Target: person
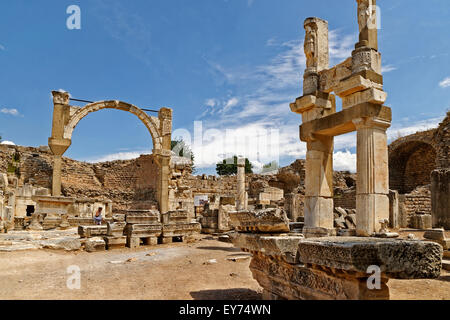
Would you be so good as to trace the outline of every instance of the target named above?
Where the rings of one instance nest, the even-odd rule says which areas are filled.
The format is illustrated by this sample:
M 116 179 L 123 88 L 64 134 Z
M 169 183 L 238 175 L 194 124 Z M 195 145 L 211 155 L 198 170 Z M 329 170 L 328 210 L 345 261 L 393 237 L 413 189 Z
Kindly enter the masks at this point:
M 94 217 L 94 221 L 96 225 L 101 225 L 103 220 L 102 215 L 102 209 L 104 208 L 100 207 L 99 207 L 96 212 Z

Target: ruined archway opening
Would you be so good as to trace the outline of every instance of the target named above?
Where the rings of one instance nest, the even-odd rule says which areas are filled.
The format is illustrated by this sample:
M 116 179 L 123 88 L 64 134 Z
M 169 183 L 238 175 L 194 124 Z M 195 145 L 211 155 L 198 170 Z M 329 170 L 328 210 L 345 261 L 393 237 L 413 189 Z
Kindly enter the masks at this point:
M 91 201 L 77 211 L 83 212 L 82 217 L 87 217 L 91 215 L 88 211 L 92 211 L 101 204 L 112 214 L 123 214 L 131 210 L 137 211 L 158 209 L 157 190 L 160 169 L 152 154 L 153 143 L 146 126 L 133 114 L 121 110 L 109 109 L 103 109 L 89 114 L 80 121 L 73 132 L 72 143 L 66 154 L 69 158 L 78 160 L 65 159 L 62 168 L 62 193 L 66 196 L 80 198 L 90 198 Z
M 431 173 L 436 167 L 436 151 L 430 144 L 421 142 L 409 142 L 399 146 L 390 152 L 389 166 L 390 184 L 390 188 L 396 190 L 401 194 L 406 194 L 411 192 L 421 186 L 428 186 L 431 182 Z

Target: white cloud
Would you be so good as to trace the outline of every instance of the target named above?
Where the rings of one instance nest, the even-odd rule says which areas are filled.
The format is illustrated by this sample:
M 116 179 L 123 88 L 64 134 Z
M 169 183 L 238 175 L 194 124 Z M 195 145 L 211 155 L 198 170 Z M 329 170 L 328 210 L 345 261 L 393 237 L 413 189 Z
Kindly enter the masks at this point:
M 14 142 L 10 141 L 2 141 L 0 144 L 3 145 L 14 145 L 12 146 L 16 145 Z
M 335 171 L 345 171 L 356 172 L 356 158 L 357 160 L 356 154 L 352 154 L 350 151 L 346 150 L 345 152 L 339 151 L 334 153 L 333 158 L 333 167 Z
M 385 65 L 387 66 L 382 66 L 382 73 L 386 73 L 397 70 L 397 68 L 393 65 Z
M 406 136 L 411 134 L 415 134 L 417 132 L 426 131 L 438 127 L 440 122 L 444 119 L 445 115 L 441 116 L 414 122 L 407 121 L 402 123 L 403 122 L 394 122 L 393 126 L 389 128 L 387 132 L 388 138 L 391 142 L 399 137 Z
M 450 87 L 450 77 L 445 78 L 443 81 L 442 80 L 439 84 L 440 87 L 445 88 Z
M 18 110 L 17 109 L 13 109 L 3 108 L 0 111 L 0 113 L 6 114 L 14 116 L 20 116 L 20 114 Z
M 140 155 L 145 154 L 150 154 L 153 152 L 150 150 L 146 150 L 144 151 L 138 151 L 122 152 L 104 155 L 96 158 L 91 159 L 87 159 L 84 161 L 91 163 L 96 163 L 113 161 L 120 160 L 129 160 L 138 158 Z
M 250 161 L 256 164 L 265 163 L 284 157 L 302 158 L 306 156 L 306 144 L 299 140 L 299 126 L 301 122 L 301 116 L 293 114 L 288 105 L 301 95 L 302 77 L 306 64 L 303 48 L 303 40 L 294 40 L 278 43 L 275 39 L 271 39 L 265 44 L 273 47 L 279 51 L 268 63 L 256 66 L 243 66 L 225 67 L 215 62 L 206 60 L 216 76 L 220 76 L 227 83 L 236 88 L 243 88 L 244 92 L 227 92 L 226 96 L 206 100 L 207 110 L 199 117 L 202 121 L 204 134 L 210 130 L 201 147 L 192 143 L 196 167 L 203 168 L 213 166 L 225 157 L 245 152 Z M 356 39 L 356 35 L 342 35 L 337 31 L 330 31 L 330 56 L 331 64 L 335 64 L 350 56 Z M 272 136 L 269 131 L 278 130 L 277 141 L 264 143 L 264 139 L 270 140 Z M 227 135 L 227 130 L 235 132 Z M 342 147 L 349 146 L 345 142 Z

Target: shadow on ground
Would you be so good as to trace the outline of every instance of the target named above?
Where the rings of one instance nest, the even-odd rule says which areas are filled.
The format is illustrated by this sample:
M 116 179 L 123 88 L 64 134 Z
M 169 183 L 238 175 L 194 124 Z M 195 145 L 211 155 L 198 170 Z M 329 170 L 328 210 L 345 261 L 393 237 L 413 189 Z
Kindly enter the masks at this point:
M 208 250 L 217 250 L 231 252 L 240 252 L 242 251 L 238 248 L 232 247 L 226 247 L 208 246 L 200 246 L 202 247 L 197 247 L 197 249 Z
M 193 292 L 190 292 L 190 294 L 194 300 L 262 300 L 262 294 L 255 291 L 245 288 L 234 288 L 232 289 L 210 290 L 205 290 Z
M 438 278 L 438 280 L 443 281 L 450 282 L 450 274 L 448 275 L 444 275 Z

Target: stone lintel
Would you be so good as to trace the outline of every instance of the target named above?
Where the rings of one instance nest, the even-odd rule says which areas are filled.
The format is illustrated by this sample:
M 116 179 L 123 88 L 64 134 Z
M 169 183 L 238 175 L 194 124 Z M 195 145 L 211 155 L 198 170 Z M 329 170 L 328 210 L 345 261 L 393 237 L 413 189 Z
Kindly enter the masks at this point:
M 381 90 L 375 88 L 371 88 L 364 91 L 357 92 L 342 98 L 342 108 L 345 109 L 352 107 L 352 106 L 367 102 L 375 104 L 382 104 L 386 101 L 387 97 L 387 93 Z
M 335 136 L 355 131 L 356 127 L 353 120 L 363 118 L 376 118 L 382 121 L 389 123 L 391 122 L 392 117 L 390 108 L 385 106 L 369 103 L 363 103 L 324 117 L 304 123 L 300 127 L 300 137 L 301 141 L 306 141 L 310 140 L 311 136 L 317 135 L 320 136 Z
M 421 241 L 396 240 L 390 239 L 353 237 L 328 237 L 326 238 L 311 238 L 300 241 L 298 249 L 300 263 L 321 266 L 343 270 L 349 272 L 354 272 L 367 275 L 369 266 L 378 266 L 384 277 L 402 279 L 418 279 L 439 278 L 441 271 L 441 266 L 443 250 L 441 246 L 433 242 Z
M 258 233 L 282 233 L 290 231 L 289 224 L 289 220 L 284 210 L 279 208 L 270 208 L 268 209 L 253 211 L 246 210 L 234 211 L 229 212 L 230 224 L 237 230 Z
M 294 235 L 290 234 L 266 235 L 233 232 L 230 235 L 233 245 L 245 251 L 254 252 L 260 252 L 266 255 L 276 257 L 281 257 L 285 262 L 294 264 L 298 263 L 297 254 L 298 244 L 304 237 L 303 235 L 299 234 Z
M 376 82 L 366 78 L 365 79 L 362 75 L 356 74 L 346 79 L 342 80 L 340 84 L 335 88 L 335 92 L 338 96 L 342 98 L 356 92 L 363 91 L 371 88 L 375 88 L 380 90 L 384 89 L 382 85 Z M 372 74 L 369 71 L 368 74 Z
M 75 202 L 75 198 L 66 197 L 58 196 L 32 196 L 32 200 L 36 202 L 45 203 L 52 203 L 65 205 L 67 204 L 71 204 Z
M 290 104 L 291 111 L 298 114 L 301 114 L 312 109 L 316 107 L 320 108 L 331 109 L 333 105 L 329 99 L 328 95 L 317 95 L 310 94 L 312 95 L 305 95 L 296 99 L 295 103 Z

